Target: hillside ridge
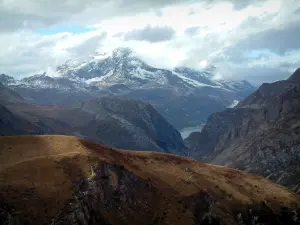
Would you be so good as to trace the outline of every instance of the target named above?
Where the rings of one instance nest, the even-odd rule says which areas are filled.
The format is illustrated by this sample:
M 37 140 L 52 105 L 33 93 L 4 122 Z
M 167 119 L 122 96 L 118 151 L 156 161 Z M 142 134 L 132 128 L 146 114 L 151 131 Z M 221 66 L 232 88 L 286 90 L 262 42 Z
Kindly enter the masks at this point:
M 119 150 L 90 142 L 75 136 L 30 136 L 0 137 L 0 221 L 21 224 L 50 224 L 59 225 L 102 224 L 106 225 L 113 224 L 128 225 L 149 224 L 207 225 L 212 224 L 217 225 L 248 224 L 252 221 L 257 221 L 261 224 L 298 224 L 294 216 L 300 215 L 300 197 L 284 188 L 263 178 L 230 168 L 211 165 L 183 157 L 162 153 Z M 21 161 L 25 159 L 33 160 Z

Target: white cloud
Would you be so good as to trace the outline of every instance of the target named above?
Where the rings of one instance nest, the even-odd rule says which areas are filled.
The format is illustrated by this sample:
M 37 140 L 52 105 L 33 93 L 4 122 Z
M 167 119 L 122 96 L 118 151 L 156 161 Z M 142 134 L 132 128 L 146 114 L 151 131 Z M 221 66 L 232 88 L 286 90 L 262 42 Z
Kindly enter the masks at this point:
M 0 73 L 5 73 L 16 76 L 27 76 L 38 72 L 47 71 L 52 74 L 55 66 L 71 58 L 86 57 L 96 51 L 110 51 L 119 46 L 132 48 L 140 57 L 153 66 L 171 68 L 175 66 L 185 66 L 201 68 L 213 63 L 218 69 L 218 76 L 236 79 L 246 79 L 259 82 L 275 80 L 299 66 L 300 47 L 298 42 L 300 18 L 299 12 L 300 2 L 296 0 L 285 1 L 279 0 L 252 1 L 246 0 L 209 0 L 196 3 L 186 0 L 159 0 L 151 1 L 119 0 L 102 1 L 90 0 L 69 0 L 65 1 L 53 0 L 0 0 Z M 38 28 L 63 30 L 67 26 L 77 26 L 82 32 L 67 30 L 58 33 L 48 34 L 40 32 Z M 255 75 L 260 73 L 260 79 Z

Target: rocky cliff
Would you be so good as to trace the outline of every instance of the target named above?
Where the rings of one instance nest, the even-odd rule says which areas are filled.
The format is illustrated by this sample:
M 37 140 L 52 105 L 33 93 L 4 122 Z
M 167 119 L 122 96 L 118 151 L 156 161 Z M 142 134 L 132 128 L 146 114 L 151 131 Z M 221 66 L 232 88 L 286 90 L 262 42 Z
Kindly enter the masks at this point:
M 278 185 L 273 184 L 266 179 L 233 169 L 205 164 L 186 158 L 160 153 L 121 151 L 104 147 L 75 137 L 59 136 L 30 136 L 25 137 L 0 137 L 0 223 L 18 225 L 28 224 L 83 225 L 141 225 L 165 225 L 169 224 L 196 225 L 278 225 L 287 224 L 294 225 L 299 224 L 300 212 L 300 199 L 297 195 Z
M 289 79 L 271 84 L 264 84 L 255 92 L 243 101 L 238 104 L 235 108 L 211 115 L 206 125 L 201 133 L 195 133 L 190 135 L 186 140 L 186 144 L 189 149 L 189 154 L 193 157 L 211 162 L 217 164 L 230 166 L 242 169 L 269 178 L 275 182 L 286 186 L 297 192 L 300 192 L 300 180 L 299 176 L 300 166 L 300 82 L 300 70 L 298 69 Z

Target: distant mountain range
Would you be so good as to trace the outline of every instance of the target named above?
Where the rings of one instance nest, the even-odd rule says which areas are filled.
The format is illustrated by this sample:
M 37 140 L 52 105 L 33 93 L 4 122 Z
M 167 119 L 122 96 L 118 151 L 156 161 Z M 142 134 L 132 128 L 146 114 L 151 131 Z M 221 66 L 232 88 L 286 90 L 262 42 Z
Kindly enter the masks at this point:
M 53 77 L 42 74 L 17 80 L 4 74 L 0 75 L 0 137 L 0 159 L 0 224 L 22 225 L 26 224 L 77 225 L 99 224 L 138 225 L 142 224 L 161 225 L 173 224 L 198 225 L 222 225 L 226 224 L 241 225 L 259 224 L 264 225 L 300 224 L 300 166 L 300 68 L 289 79 L 263 85 L 246 98 L 242 100 L 253 88 L 247 81 L 214 80 L 213 67 L 201 72 L 184 67 L 171 70 L 154 68 L 140 60 L 128 49 L 117 49 L 110 55 L 99 55 L 85 61 L 69 61 L 56 69 L 61 76 Z M 201 123 L 212 112 L 201 132 L 194 132 L 184 141 L 179 133 L 171 123 L 178 128 Z M 292 190 L 273 184 L 270 180 L 285 186 Z M 196 160 L 200 160 L 224 166 L 211 165 Z
M 297 69 L 289 79 L 269 84 L 264 84 L 256 91 L 232 109 L 228 109 L 222 112 L 212 114 L 209 118 L 201 133 L 192 133 L 185 141 L 188 148 L 190 156 L 198 159 L 207 161 L 211 163 L 230 166 L 245 170 L 269 178 L 275 182 L 286 186 L 297 192 L 300 192 L 300 89 L 300 69 Z
M 27 103 L 23 98 L 8 88 L 0 84 L 0 135 L 23 135 L 46 134 L 55 134 L 74 135 L 96 142 L 123 149 L 157 151 L 184 155 L 184 144 L 179 132 L 162 117 L 151 105 L 141 101 L 131 100 L 119 97 L 104 97 L 88 101 L 72 106 L 47 106 Z
M 14 90 L 30 103 L 49 105 L 71 105 L 103 96 L 123 96 L 138 100 L 143 100 L 150 103 L 170 122 L 179 129 L 190 126 L 195 126 L 204 122 L 211 113 L 223 110 L 230 106 L 233 102 L 241 100 L 253 91 L 254 87 L 246 81 L 240 81 L 218 80 L 214 79 L 214 67 L 207 68 L 206 70 L 199 71 L 189 68 L 176 68 L 173 70 L 161 69 L 150 66 L 141 60 L 128 48 L 119 48 L 114 50 L 111 54 L 102 54 L 94 55 L 87 59 L 83 60 L 74 59 L 68 61 L 62 65 L 57 67 L 57 72 L 59 76 L 51 77 L 45 74 L 36 75 L 17 80 L 4 74 L 0 75 L 0 82 Z

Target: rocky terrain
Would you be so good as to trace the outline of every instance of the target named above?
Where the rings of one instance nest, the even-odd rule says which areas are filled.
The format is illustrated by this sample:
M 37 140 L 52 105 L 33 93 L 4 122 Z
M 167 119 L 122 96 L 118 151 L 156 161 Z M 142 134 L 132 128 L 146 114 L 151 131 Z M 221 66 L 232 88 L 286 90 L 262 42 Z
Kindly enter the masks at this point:
M 22 96 L 27 101 L 34 104 L 51 105 L 71 105 L 103 96 L 121 96 L 146 101 L 151 104 L 173 125 L 179 129 L 191 126 L 196 126 L 204 122 L 211 113 L 224 110 L 234 102 L 241 100 L 255 89 L 246 81 L 215 80 L 215 67 L 210 67 L 203 70 L 196 70 L 182 67 L 171 70 L 157 68 L 149 65 L 137 57 L 136 54 L 127 48 L 119 48 L 114 50 L 111 54 L 96 54 L 86 59 L 72 59 L 57 67 L 57 73 L 55 77 L 45 74 L 36 75 L 18 80 L 4 74 L 0 75 L 0 81 L 7 87 L 12 89 Z
M 263 84 L 260 88 L 247 98 L 239 103 L 235 108 L 211 115 L 201 133 L 193 133 L 184 141 L 189 149 L 189 155 L 195 158 L 205 160 L 212 163 L 234 167 L 266 177 L 277 183 L 284 185 L 297 192 L 300 192 L 300 88 L 300 69 L 297 69 L 293 75 L 288 79 L 270 84 Z
M 98 224 L 131 225 L 149 224 L 154 225 L 174 224 L 191 225 L 239 225 L 243 224 L 266 225 L 299 224 L 300 212 L 300 197 L 284 188 L 263 178 L 230 168 L 210 165 L 182 157 L 167 154 L 148 152 L 121 151 L 94 144 L 85 140 L 73 137 L 61 136 L 17 136 L 15 137 L 0 137 L 0 223 L 15 225 L 32 224 L 71 225 L 94 225 Z
M 13 91 L 3 87 L 0 91 L 0 135 L 7 135 L 34 134 L 63 134 L 79 136 L 98 143 L 103 143 L 107 145 L 124 149 L 143 150 L 147 150 L 163 152 L 167 152 L 180 155 L 184 154 L 184 144 L 179 132 L 171 125 L 150 105 L 144 102 L 131 100 L 119 97 L 105 97 L 98 99 L 88 101 L 72 106 L 48 106 L 29 104 Z

